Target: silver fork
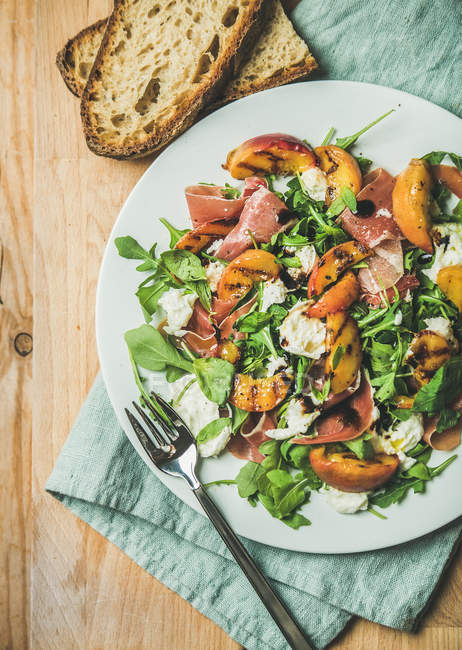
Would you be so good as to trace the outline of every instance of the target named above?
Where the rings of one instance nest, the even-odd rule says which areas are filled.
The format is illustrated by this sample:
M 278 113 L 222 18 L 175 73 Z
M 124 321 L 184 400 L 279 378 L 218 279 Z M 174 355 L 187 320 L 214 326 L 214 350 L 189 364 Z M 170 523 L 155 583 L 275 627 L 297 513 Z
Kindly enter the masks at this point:
M 197 458 L 196 442 L 189 429 L 171 406 L 157 394 L 151 393 L 156 404 L 161 407 L 158 413 L 152 405 L 146 402 L 152 418 L 136 403 L 132 402 L 133 406 L 146 428 L 141 423 L 129 410 L 125 409 L 126 414 L 140 443 L 154 465 L 166 474 L 183 478 L 191 489 L 223 540 L 291 647 L 295 650 L 311 650 L 309 643 L 283 604 L 226 521 L 199 481 L 195 473 Z

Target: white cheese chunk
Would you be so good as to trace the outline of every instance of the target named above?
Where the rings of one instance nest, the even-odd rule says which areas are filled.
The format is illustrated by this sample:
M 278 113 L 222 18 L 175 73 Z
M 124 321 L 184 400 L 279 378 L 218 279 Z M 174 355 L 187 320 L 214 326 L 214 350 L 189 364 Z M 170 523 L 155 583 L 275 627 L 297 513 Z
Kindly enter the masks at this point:
M 282 347 L 288 352 L 313 359 L 319 359 L 325 351 L 326 325 L 319 318 L 311 318 L 306 315 L 306 312 L 311 303 L 306 301 L 301 303 L 297 303 L 291 310 L 283 322 L 280 329 L 280 342 Z
M 272 304 L 279 304 L 283 303 L 287 295 L 287 288 L 280 278 L 274 278 L 274 279 L 264 282 L 261 310 L 266 312 Z
M 301 265 L 300 267 L 288 267 L 287 270 L 288 273 L 295 281 L 304 279 L 312 271 L 317 259 L 317 253 L 313 245 L 308 245 L 301 247 L 290 246 L 286 247 L 286 251 L 293 253 L 299 258 Z
M 454 351 L 458 350 L 459 346 L 458 342 L 454 335 L 452 327 L 450 321 L 443 317 L 435 317 L 433 318 L 429 318 L 424 321 L 428 329 L 440 335 L 447 341 L 449 345 Z
M 376 452 L 391 455 L 397 454 L 403 469 L 408 469 L 414 464 L 415 460 L 406 456 L 406 452 L 411 450 L 419 443 L 423 436 L 424 432 L 422 414 L 418 413 L 410 416 L 407 420 L 399 422 L 392 428 L 383 432 L 381 436 L 373 434 L 371 438 L 371 442 Z
M 289 403 L 285 413 L 286 423 L 286 427 L 282 428 L 272 429 L 266 431 L 266 435 L 277 440 L 282 440 L 290 438 L 297 435 L 303 435 L 307 431 L 309 427 L 320 414 L 319 410 L 307 413 L 305 410 L 305 406 L 302 400 L 298 400 L 292 399 Z
M 171 288 L 163 294 L 159 300 L 158 304 L 164 311 L 166 315 L 167 323 L 163 328 L 166 333 L 176 336 L 181 336 L 187 333 L 183 329 L 188 323 L 192 315 L 197 295 L 194 293 L 188 293 L 183 289 Z
M 206 253 L 213 256 L 217 253 L 221 246 L 224 240 L 225 239 L 219 239 L 212 242 L 212 244 L 206 249 Z
M 439 244 L 435 244 L 435 255 L 433 264 L 431 268 L 422 270 L 422 271 L 432 282 L 436 283 L 438 273 L 441 269 L 458 264 L 462 264 L 462 224 L 455 223 L 439 224 L 436 229 L 444 240 Z M 446 243 L 446 236 L 448 240 Z
M 337 512 L 341 514 L 353 514 L 361 510 L 367 510 L 368 506 L 368 492 L 357 492 L 353 493 L 340 491 L 332 487 L 324 487 L 319 490 L 320 493 L 324 495 L 329 506 L 333 508 Z
M 326 175 L 320 168 L 315 166 L 307 170 L 301 174 L 301 180 L 304 187 L 309 196 L 315 201 L 325 201 L 327 189 L 328 185 Z
M 220 279 L 226 266 L 225 264 L 219 261 L 213 261 L 208 264 L 205 268 L 206 279 L 210 287 L 211 291 L 215 292 L 217 290 Z
M 271 376 L 275 375 L 278 371 L 287 367 L 287 363 L 283 357 L 279 357 L 275 358 L 272 357 L 266 366 L 267 376 Z
M 194 374 L 187 374 L 171 384 L 170 385 L 171 394 L 174 401 L 173 405 L 175 409 L 182 418 L 193 434 L 196 438 L 199 433 L 206 425 L 220 417 L 218 405 L 207 398 L 201 390 Z M 217 437 L 198 445 L 198 449 L 201 456 L 205 457 L 216 455 L 224 449 L 232 433 L 231 427 L 226 427 Z M 191 382 L 190 386 L 185 390 L 184 389 Z M 181 396 L 180 401 L 175 401 Z

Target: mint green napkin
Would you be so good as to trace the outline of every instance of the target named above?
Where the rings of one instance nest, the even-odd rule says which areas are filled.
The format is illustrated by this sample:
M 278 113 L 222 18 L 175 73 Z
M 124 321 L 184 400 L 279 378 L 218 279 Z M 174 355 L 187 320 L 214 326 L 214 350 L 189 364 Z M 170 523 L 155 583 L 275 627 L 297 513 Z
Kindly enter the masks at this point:
M 211 525 L 167 490 L 138 457 L 119 425 L 110 404 L 102 379 L 98 377 L 58 459 L 46 489 L 77 515 L 119 547 L 132 559 L 214 621 L 249 650 L 283 649 L 287 645 Z M 297 28 L 307 40 L 321 65 L 320 77 L 368 81 L 396 87 L 427 98 L 462 116 L 459 91 L 462 74 L 462 42 L 459 36 L 462 19 L 462 4 L 457 0 L 412 0 L 405 3 L 400 0 L 382 0 L 378 2 L 303 0 L 291 15 Z M 342 630 L 353 614 L 402 630 L 413 630 L 457 545 L 462 527 L 455 523 L 413 543 L 372 553 L 328 556 L 288 552 L 245 540 L 247 548 L 272 582 L 316 647 L 323 648 Z

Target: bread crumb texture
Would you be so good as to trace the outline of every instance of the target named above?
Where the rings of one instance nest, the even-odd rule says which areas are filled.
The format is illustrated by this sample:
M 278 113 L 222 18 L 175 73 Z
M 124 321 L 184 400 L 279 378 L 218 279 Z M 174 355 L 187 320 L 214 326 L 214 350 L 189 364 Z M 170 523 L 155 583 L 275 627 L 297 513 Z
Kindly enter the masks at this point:
M 145 153 L 143 146 L 150 141 L 152 150 L 168 139 L 165 131 L 182 121 L 190 122 L 190 113 L 201 106 L 200 98 L 220 77 L 222 68 L 229 62 L 256 16 L 262 0 L 171 0 L 167 2 L 154 2 L 150 0 L 119 0 L 111 18 L 82 100 L 82 116 L 89 146 L 98 153 L 120 153 L 124 158 L 134 153 Z M 82 77 L 87 71 L 85 63 L 96 46 L 97 34 L 95 43 L 89 46 L 76 64 Z

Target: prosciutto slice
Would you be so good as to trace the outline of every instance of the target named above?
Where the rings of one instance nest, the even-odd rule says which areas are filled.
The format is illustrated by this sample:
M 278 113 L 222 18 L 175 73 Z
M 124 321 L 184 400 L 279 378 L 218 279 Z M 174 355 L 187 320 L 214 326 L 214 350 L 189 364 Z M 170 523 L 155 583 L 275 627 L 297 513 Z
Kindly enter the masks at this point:
M 347 207 L 340 215 L 342 226 L 352 237 L 372 249 L 385 240 L 390 239 L 399 239 L 404 238 L 392 215 L 392 193 L 395 180 L 385 169 L 379 168 L 366 175 L 365 180 L 365 185 L 357 196 L 357 201 L 371 201 L 373 205 L 373 210 L 370 215 L 363 217 L 354 214 Z
M 209 357 L 217 355 L 217 339 L 215 329 L 209 319 L 209 314 L 197 299 L 191 318 L 187 325 L 188 332 L 183 337 L 188 346 L 201 357 Z
M 363 291 L 373 294 L 378 293 L 395 285 L 402 276 L 404 272 L 402 245 L 400 240 L 396 239 L 389 239 L 383 241 L 373 249 L 375 254 L 366 261 L 368 268 L 362 268 L 359 272 L 358 277 Z
M 438 450 L 447 451 L 452 450 L 460 444 L 462 428 L 462 419 L 461 417 L 455 426 L 438 433 L 436 430 L 436 426 L 439 418 L 439 414 L 431 418 L 427 417 L 424 418 L 424 434 L 423 439 L 433 448 Z M 453 410 L 457 410 L 462 413 L 462 392 L 451 404 L 450 406 Z
M 395 287 L 398 292 L 399 298 L 403 298 L 406 296 L 407 292 L 419 286 L 419 282 L 415 275 L 411 274 L 404 274 L 393 287 L 388 288 L 385 292 L 390 303 L 395 302 Z M 377 293 L 372 293 L 366 292 L 362 294 L 361 299 L 363 300 L 373 307 L 385 306 L 383 292 Z
M 244 190 L 240 198 L 232 199 L 226 199 L 223 195 L 224 187 L 204 185 L 192 185 L 185 188 L 185 195 L 192 223 L 195 228 L 202 224 L 213 221 L 228 219 L 239 216 L 247 200 L 255 191 L 261 187 L 267 187 L 266 181 L 257 177 L 248 177 L 245 182 Z
M 227 446 L 228 451 L 238 458 L 244 460 L 249 460 L 259 463 L 266 457 L 258 451 L 258 447 L 264 442 L 271 439 L 265 433 L 270 429 L 274 429 L 276 425 L 276 421 L 272 412 L 267 412 L 262 414 L 254 413 L 250 413 L 249 416 L 242 426 L 239 434 L 232 436 Z
M 364 373 L 362 373 L 360 386 L 356 392 L 348 399 L 319 417 L 316 423 L 317 436 L 312 438 L 306 437 L 294 438 L 292 443 L 305 445 L 320 444 L 350 440 L 358 437 L 371 426 L 374 421 L 374 405 L 372 388 Z
M 226 237 L 215 256 L 230 261 L 253 245 L 249 232 L 249 229 L 257 242 L 268 242 L 274 234 L 286 226 L 278 220 L 278 216 L 287 211 L 285 204 L 274 194 L 263 186 L 255 191 L 247 201 L 241 215 L 238 223 L 235 227 Z
M 229 313 L 230 311 L 235 305 L 237 301 L 220 301 L 219 299 L 215 299 L 212 303 L 212 310 L 219 309 L 220 312 L 217 311 L 214 316 L 214 321 L 220 329 L 221 337 L 225 339 L 229 338 L 229 337 L 232 332 L 236 341 L 245 338 L 245 334 L 233 330 L 234 324 L 238 318 L 248 313 L 257 298 L 253 298 L 234 311 L 233 313 Z M 218 317 L 218 313 L 220 313 L 220 317 Z

